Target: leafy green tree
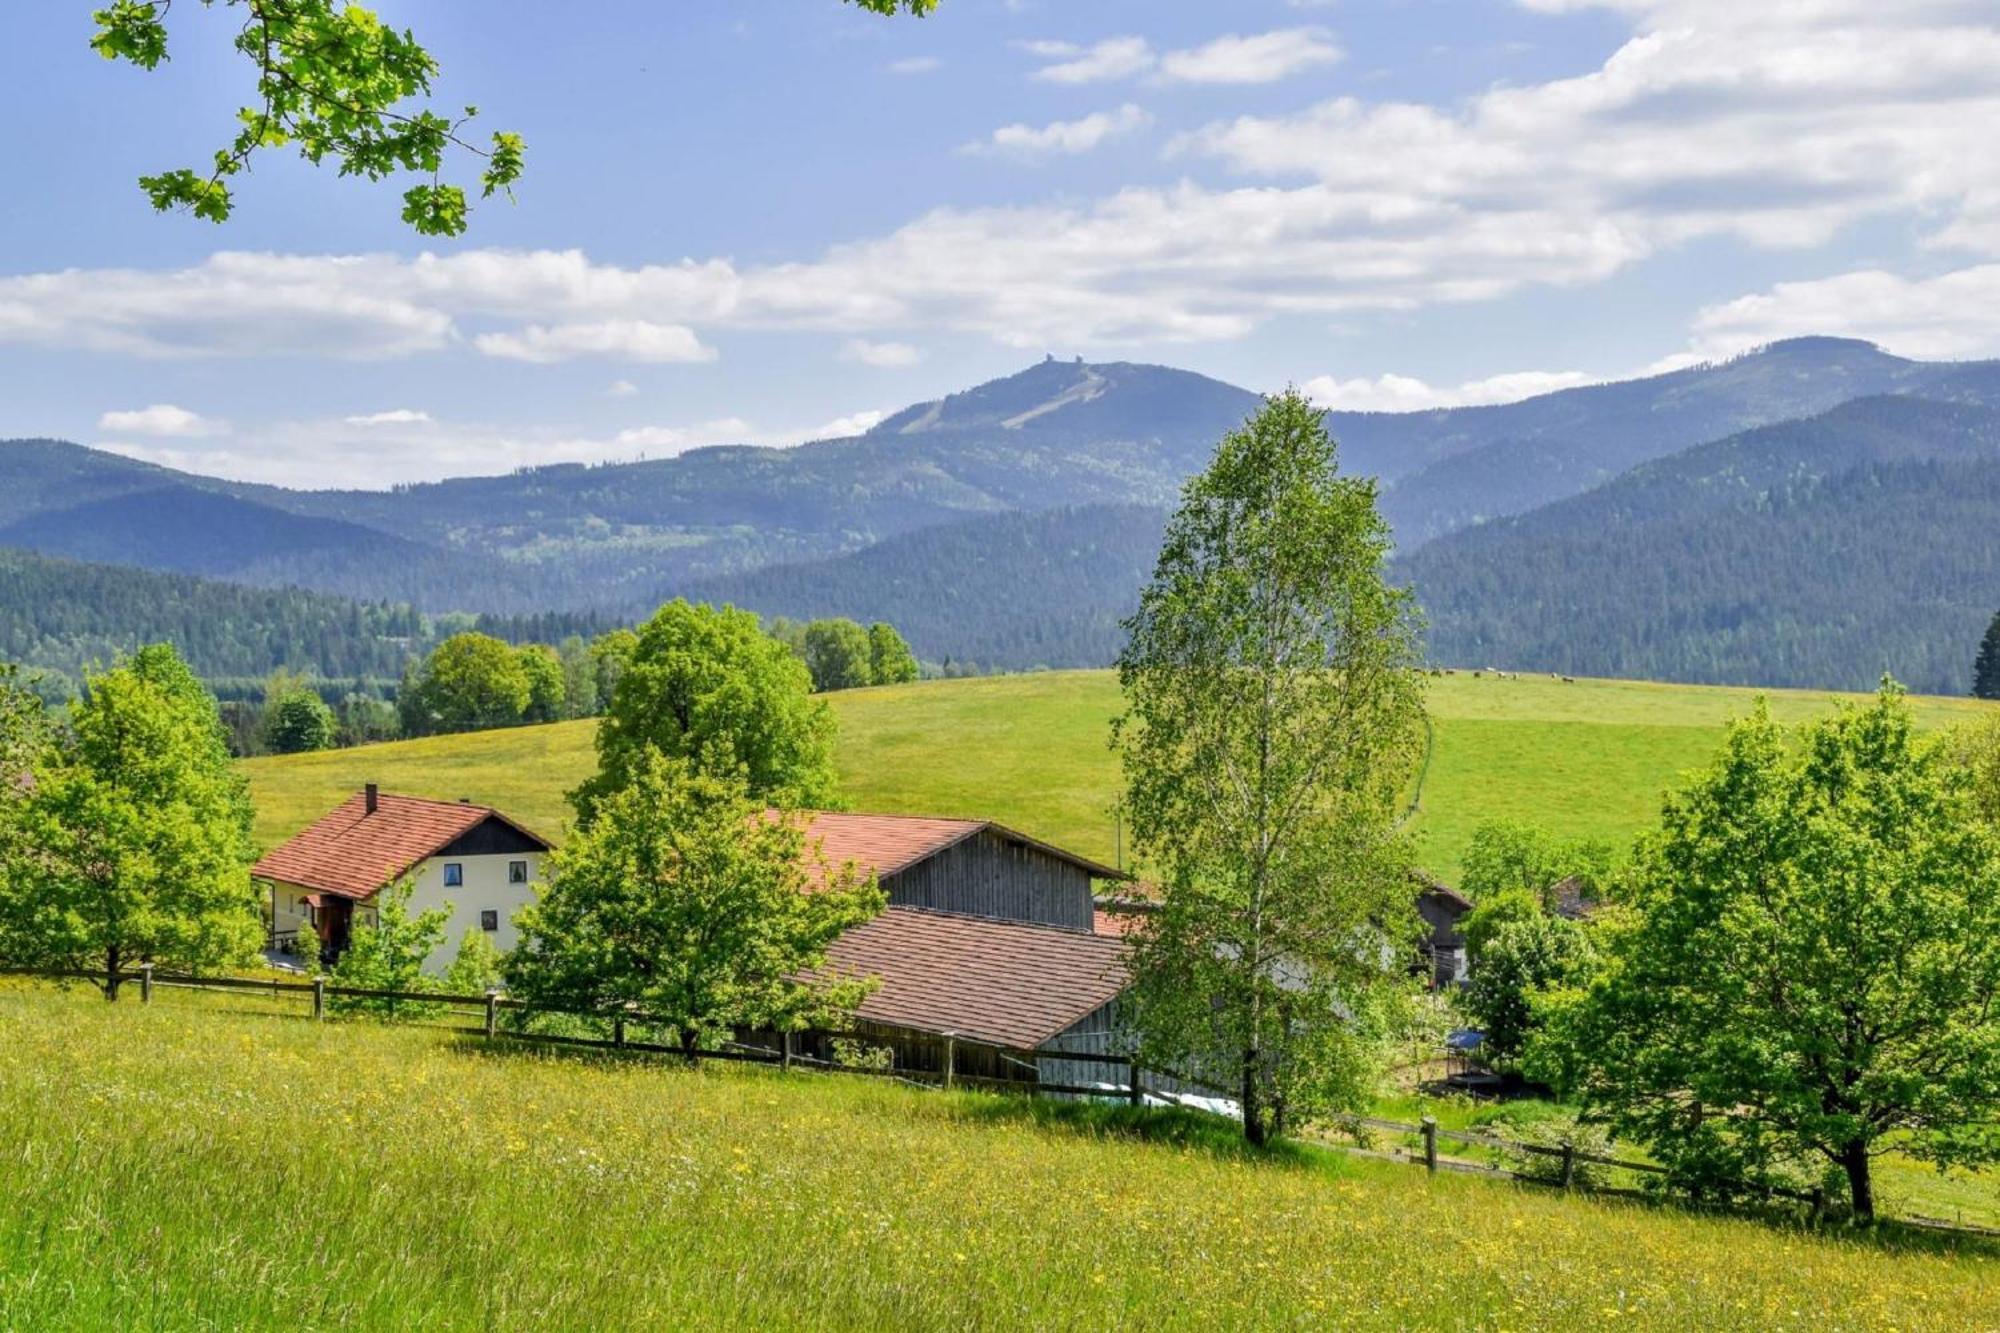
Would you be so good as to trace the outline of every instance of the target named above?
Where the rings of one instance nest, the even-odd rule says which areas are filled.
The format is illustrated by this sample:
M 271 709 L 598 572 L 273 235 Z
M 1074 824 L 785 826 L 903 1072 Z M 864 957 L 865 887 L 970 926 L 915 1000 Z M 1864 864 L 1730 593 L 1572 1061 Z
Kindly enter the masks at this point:
M 1731 727 L 1721 752 L 1704 774 L 1665 802 L 1661 830 L 1642 841 L 1635 860 L 1634 924 L 1612 935 L 1608 972 L 1571 1019 L 1586 1105 L 1623 1136 L 1638 1139 L 1690 1183 L 1765 1179 L 1788 1158 L 1818 1157 L 1844 1173 L 1855 1214 L 1874 1214 L 1873 1159 L 1891 1149 L 1948 1167 L 2000 1160 L 1993 1108 L 2000 1103 L 2000 835 L 1974 812 L 1970 777 L 1941 740 L 1920 737 L 1900 688 L 1888 681 L 1869 707 L 1846 706 L 1788 736 L 1763 706 Z
M 804 636 L 804 656 L 815 689 L 822 692 L 861 687 L 872 683 L 871 644 L 868 633 L 856 622 L 841 617 L 813 621 L 806 628 Z
M 1981 699 L 2000 700 L 2000 613 L 1996 613 L 1983 637 L 1974 668 L 1973 695 Z
M 1533 914 L 1501 924 L 1485 940 L 1476 962 L 1472 965 L 1463 999 L 1465 1008 L 1483 1035 L 1482 1054 L 1495 1061 L 1508 1062 L 1519 1058 L 1539 1025 L 1534 1000 L 1544 993 L 1585 983 L 1597 959 L 1586 929 L 1578 923 L 1537 910 Z
M 1512 890 L 1528 891 L 1550 907 L 1549 891 L 1564 879 L 1577 879 L 1589 898 L 1601 898 L 1611 878 L 1613 854 L 1609 847 L 1596 841 L 1558 838 L 1543 827 L 1522 821 L 1502 820 L 1484 822 L 1474 830 L 1465 853 L 1459 888 L 1476 903 Z
M 1320 410 L 1289 390 L 1223 440 L 1207 470 L 1187 483 L 1118 667 L 1126 708 L 1116 725 L 1135 849 L 1162 885 L 1159 908 L 1134 943 L 1132 997 L 1144 1055 L 1169 1066 L 1223 1068 L 1240 1088 L 1246 1138 L 1261 1144 L 1287 1123 L 1360 1100 L 1378 1048 L 1368 1028 L 1403 992 L 1403 980 L 1364 939 L 1379 938 L 1380 922 L 1414 923 L 1406 847 L 1396 831 L 1397 806 L 1418 758 L 1422 711 L 1417 630 L 1409 597 L 1382 578 L 1389 541 L 1371 480 L 1340 475 Z
M 807 623 L 782 616 L 774 616 L 765 623 L 766 632 L 773 638 L 784 644 L 803 661 L 806 657 L 806 641 Z
M 520 715 L 523 721 L 537 723 L 557 721 L 564 716 L 566 697 L 566 678 L 563 664 L 556 650 L 546 644 L 527 644 L 519 647 L 516 652 L 528 685 L 528 700 Z
M 879 620 L 868 628 L 870 675 L 873 683 L 878 685 L 904 683 L 916 680 L 919 674 L 918 663 L 908 644 L 894 626 Z
M 483 929 L 472 928 L 465 932 L 453 961 L 444 975 L 442 988 L 447 994 L 474 995 L 499 988 L 502 982 L 503 956 Z
M 1460 924 L 1460 935 L 1464 941 L 1468 966 L 1476 966 L 1490 940 L 1503 929 L 1524 922 L 1535 920 L 1547 914 L 1540 893 L 1519 887 L 1511 887 L 1478 899 L 1473 909 Z
M 520 721 L 532 698 L 532 684 L 520 654 L 502 640 L 480 633 L 463 631 L 440 642 L 412 678 L 407 678 L 399 704 L 406 734 L 418 735 L 511 725 Z
M 542 896 L 517 916 L 522 940 L 504 964 L 512 994 L 536 1004 L 610 1015 L 630 1004 L 672 1028 L 688 1053 L 739 1025 L 791 1028 L 828 1021 L 858 1005 L 870 986 L 857 977 L 804 979 L 825 966 L 827 946 L 843 931 L 878 914 L 885 900 L 877 884 L 850 865 L 829 867 L 794 815 L 768 815 L 741 776 L 704 771 L 685 758 L 647 749 L 632 758 L 626 782 L 602 796 L 594 821 L 554 854 Z
M 608 709 L 615 695 L 617 684 L 638 648 L 638 635 L 633 629 L 620 628 L 605 633 L 591 642 L 590 651 L 596 678 L 596 692 L 599 711 Z
M 347 949 L 336 959 L 328 975 L 335 986 L 410 992 L 435 991 L 439 987 L 422 969 L 441 943 L 452 911 L 447 905 L 413 915 L 408 911 L 413 885 L 403 880 L 380 890 L 376 895 L 374 921 L 359 921 L 352 929 Z M 426 1017 L 437 1012 L 437 1006 L 425 1002 L 372 997 L 334 996 L 329 1001 L 338 1012 L 367 1014 L 387 1019 Z
M 32 789 L 20 798 L 14 854 L 0 885 L 0 957 L 19 965 L 118 971 L 145 963 L 201 971 L 252 957 L 262 939 L 258 902 L 249 880 L 251 810 L 244 779 L 231 761 L 215 702 L 168 644 L 143 648 L 123 664 L 89 679 L 87 693 L 71 710 L 69 733 L 42 746 L 32 766 Z M 119 981 L 106 983 L 106 997 L 116 999 Z
M 301 753 L 332 748 L 338 739 L 338 724 L 333 712 L 314 689 L 301 678 L 280 673 L 267 688 L 260 736 L 267 751 L 277 754 Z
M 808 669 L 787 649 L 764 633 L 753 614 L 677 600 L 664 605 L 642 628 L 596 735 L 599 770 L 570 795 L 583 825 L 590 823 L 601 800 L 631 783 L 636 767 L 650 749 L 690 761 L 709 774 L 729 778 L 743 771 L 752 798 L 786 806 L 823 805 L 832 801 L 836 784 L 831 754 L 834 722 L 824 703 L 812 698 Z
M 591 653 L 590 645 L 579 634 L 564 637 L 557 649 L 563 680 L 563 717 L 578 718 L 595 716 L 600 708 L 596 662 Z
M 410 31 L 397 32 L 360 5 L 334 0 L 202 0 L 204 7 L 240 8 L 244 19 L 232 43 L 257 69 L 253 99 L 238 111 L 239 130 L 205 172 L 186 167 L 140 178 L 140 185 L 158 210 L 181 209 L 216 223 L 229 218 L 235 202 L 228 182 L 246 170 L 257 151 L 295 145 L 302 158 L 316 165 L 331 160 L 341 175 L 380 180 L 403 173 L 428 178 L 404 191 L 402 219 L 422 235 L 456 236 L 465 230 L 470 209 L 464 187 L 438 180 L 453 148 L 484 161 L 478 177 L 481 198 L 508 193 L 523 171 L 524 143 L 519 133 L 494 132 L 483 146 L 464 137 L 476 107 L 455 116 L 432 111 L 429 100 L 439 64 Z M 92 14 L 97 29 L 90 46 L 104 57 L 151 70 L 168 58 L 170 0 L 111 0 Z M 850 0 L 862 9 L 886 15 L 931 13 L 938 0 Z
M 338 712 L 337 745 L 353 746 L 394 739 L 402 732 L 397 707 L 384 700 L 367 694 L 351 693 L 343 697 Z

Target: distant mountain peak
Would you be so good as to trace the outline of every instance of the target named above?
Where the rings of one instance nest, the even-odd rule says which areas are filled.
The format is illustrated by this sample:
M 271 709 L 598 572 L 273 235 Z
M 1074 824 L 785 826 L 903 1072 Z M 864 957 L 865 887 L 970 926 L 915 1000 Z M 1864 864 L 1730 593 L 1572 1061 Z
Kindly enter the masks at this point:
M 1160 404 L 1227 403 L 1229 412 L 1246 412 L 1257 401 L 1254 394 L 1195 373 L 1163 366 L 1123 362 L 1091 363 L 1079 357 L 1064 359 L 1049 356 L 1022 370 L 945 397 L 906 408 L 876 425 L 872 435 L 912 435 L 933 432 L 1068 427 L 1077 410 L 1089 406 L 1091 428 L 1138 435 L 1157 433 Z

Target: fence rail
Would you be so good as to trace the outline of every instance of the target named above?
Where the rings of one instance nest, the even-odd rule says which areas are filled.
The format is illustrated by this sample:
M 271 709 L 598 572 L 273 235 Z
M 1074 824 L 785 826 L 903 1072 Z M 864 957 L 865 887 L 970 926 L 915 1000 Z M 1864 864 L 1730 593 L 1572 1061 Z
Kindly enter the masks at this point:
M 0 967 L 0 975 L 89 982 L 109 992 L 136 984 L 143 1003 L 150 1003 L 154 988 L 309 997 L 312 1018 L 325 1018 L 329 1000 L 368 1000 L 478 1011 L 485 1019 L 479 1028 L 446 1024 L 447 1030 L 486 1037 L 574 1048 L 601 1049 L 815 1069 L 895 1078 L 921 1086 L 967 1086 L 1019 1093 L 1186 1106 L 1194 1104 L 1174 1089 L 1160 1086 L 1162 1080 L 1227 1096 L 1228 1091 L 1194 1077 L 1140 1065 L 1128 1056 L 1047 1048 L 1015 1049 L 951 1034 L 933 1034 L 907 1030 L 815 1030 L 775 1035 L 777 1048 L 736 1041 L 694 1049 L 635 1038 L 627 1030 L 669 1028 L 673 1025 L 635 1008 L 595 1010 L 537 1005 L 495 991 L 476 994 L 355 987 L 333 984 L 324 977 L 300 980 L 164 972 L 145 965 L 129 971 Z M 568 1016 L 612 1025 L 609 1038 L 536 1031 L 500 1024 L 501 1013 Z M 1104 1066 L 1125 1072 L 1119 1081 L 1085 1085 L 1043 1081 L 1038 1062 L 1045 1060 Z M 831 1049 L 835 1041 L 891 1051 L 891 1060 L 879 1066 L 811 1055 L 810 1048 Z M 994 1067 L 1021 1070 L 1019 1078 L 975 1074 L 960 1067 L 966 1051 L 986 1052 Z M 937 1057 L 936 1067 L 897 1061 L 921 1048 Z

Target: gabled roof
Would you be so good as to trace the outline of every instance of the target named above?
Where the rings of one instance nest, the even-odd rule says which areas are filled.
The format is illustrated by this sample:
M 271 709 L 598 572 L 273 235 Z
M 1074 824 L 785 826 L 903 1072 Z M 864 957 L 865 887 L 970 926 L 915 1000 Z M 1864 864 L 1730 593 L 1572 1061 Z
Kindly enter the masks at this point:
M 992 821 L 821 811 L 807 814 L 806 831 L 808 842 L 819 841 L 826 861 L 835 868 L 849 861 L 879 877 L 888 877 L 988 829 L 1007 840 L 1031 847 L 1086 871 L 1092 878 L 1118 880 L 1129 878 L 1123 872 L 1015 831 Z
M 934 1033 L 947 1033 L 1016 1050 L 1037 1048 L 1120 994 L 1128 984 L 1123 943 L 1115 937 L 1046 926 L 891 905 L 877 917 L 844 933 L 829 949 L 829 970 L 842 975 L 874 975 L 881 984 L 855 1011 L 864 1021 Z
M 500 821 L 546 849 L 547 841 L 490 807 L 381 793 L 374 813 L 367 810 L 365 793 L 357 793 L 331 812 L 265 855 L 251 869 L 255 877 L 356 899 L 367 898 L 489 819 Z

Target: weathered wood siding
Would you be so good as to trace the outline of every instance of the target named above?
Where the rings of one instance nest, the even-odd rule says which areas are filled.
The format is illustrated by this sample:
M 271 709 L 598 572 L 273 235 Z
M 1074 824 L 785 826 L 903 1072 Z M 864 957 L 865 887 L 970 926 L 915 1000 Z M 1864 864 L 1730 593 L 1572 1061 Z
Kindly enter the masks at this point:
M 1041 1049 L 1104 1055 L 1127 1055 L 1131 1047 L 1130 1036 L 1121 1030 L 1119 1000 L 1113 999 L 1045 1043 Z M 1089 1061 L 1069 1061 L 1047 1056 L 1038 1056 L 1036 1062 L 1040 1083 L 1056 1086 L 1089 1087 L 1102 1084 L 1114 1088 L 1125 1087 L 1128 1074 L 1126 1068 Z
M 990 830 L 984 830 L 882 881 L 889 903 L 1002 919 L 1034 922 L 1087 931 L 1093 927 L 1093 902 L 1089 872 L 1026 843 L 1016 842 Z

